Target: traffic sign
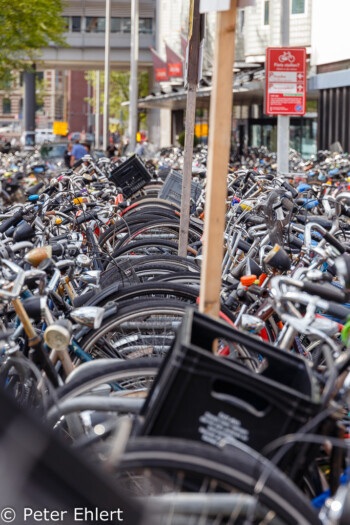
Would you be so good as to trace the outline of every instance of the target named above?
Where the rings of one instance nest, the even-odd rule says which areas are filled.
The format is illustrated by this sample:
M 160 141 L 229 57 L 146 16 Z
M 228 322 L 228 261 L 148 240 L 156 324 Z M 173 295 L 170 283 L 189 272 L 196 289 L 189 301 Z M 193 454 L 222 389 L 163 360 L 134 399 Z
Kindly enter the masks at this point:
M 306 48 L 301 48 L 282 47 L 278 48 L 267 48 L 266 55 L 266 70 L 265 113 L 268 115 L 304 115 L 306 111 Z

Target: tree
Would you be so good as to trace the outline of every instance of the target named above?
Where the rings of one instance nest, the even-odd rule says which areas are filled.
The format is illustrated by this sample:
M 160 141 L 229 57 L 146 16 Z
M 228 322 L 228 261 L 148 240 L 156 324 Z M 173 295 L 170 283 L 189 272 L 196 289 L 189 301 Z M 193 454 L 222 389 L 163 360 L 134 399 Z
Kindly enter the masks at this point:
M 125 123 L 128 119 L 128 106 L 122 106 L 122 103 L 129 100 L 129 86 L 130 76 L 129 72 L 120 72 L 112 71 L 110 77 L 110 118 L 120 119 L 121 113 L 123 114 L 123 120 Z M 138 77 L 139 97 L 145 97 L 148 93 L 148 72 L 139 72 Z M 92 85 L 95 89 L 96 81 L 96 77 L 95 72 L 88 72 L 86 78 Z M 102 72 L 101 77 L 101 107 L 103 107 L 103 93 L 104 75 Z M 87 98 L 88 103 L 95 109 L 95 98 Z M 140 113 L 139 116 L 141 122 L 145 120 L 145 113 Z M 124 130 L 120 125 L 120 130 L 123 134 Z
M 12 1 L 0 0 L 0 83 L 8 80 L 13 71 L 29 69 L 32 63 L 39 59 L 41 49 L 50 45 L 66 45 L 63 36 L 65 29 L 65 22 L 61 15 L 63 5 L 62 0 L 18 0 Z

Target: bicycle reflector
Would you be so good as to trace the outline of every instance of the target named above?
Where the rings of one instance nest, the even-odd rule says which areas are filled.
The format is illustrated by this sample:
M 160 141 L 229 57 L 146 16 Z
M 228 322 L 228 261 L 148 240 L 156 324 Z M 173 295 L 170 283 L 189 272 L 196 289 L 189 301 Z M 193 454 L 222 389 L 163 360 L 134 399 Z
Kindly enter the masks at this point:
M 243 286 L 249 286 L 253 284 L 257 281 L 257 276 L 255 275 L 245 275 L 240 278 L 240 281 Z

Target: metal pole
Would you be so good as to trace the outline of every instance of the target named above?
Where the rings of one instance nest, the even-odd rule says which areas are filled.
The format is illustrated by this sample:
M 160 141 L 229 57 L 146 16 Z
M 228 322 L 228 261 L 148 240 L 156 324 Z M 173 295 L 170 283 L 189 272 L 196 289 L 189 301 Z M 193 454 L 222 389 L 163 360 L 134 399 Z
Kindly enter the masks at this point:
M 130 80 L 129 89 L 130 95 L 129 118 L 129 127 L 130 151 L 134 152 L 136 148 L 136 140 L 138 116 L 138 109 L 137 105 L 138 99 L 138 68 L 139 46 L 139 0 L 131 0 L 131 46 L 130 69 Z
M 35 111 L 36 99 L 35 86 L 36 76 L 35 71 L 25 71 L 24 74 L 24 131 L 27 132 L 31 132 L 30 136 L 26 140 L 26 145 L 35 145 Z
M 109 99 L 110 71 L 110 32 L 111 10 L 111 0 L 106 0 L 106 12 L 105 35 L 105 63 L 104 86 L 104 100 L 103 123 L 103 150 L 106 151 L 108 146 L 109 134 Z
M 290 116 L 278 115 L 277 120 L 277 169 L 279 173 L 289 173 L 289 136 Z M 281 0 L 281 46 L 285 47 L 289 45 L 289 38 L 290 4 L 289 0 Z
M 191 3 L 190 10 L 193 9 L 193 12 L 190 11 L 190 20 L 192 20 L 192 32 L 189 36 L 188 73 L 187 72 L 188 86 L 186 110 L 185 133 L 184 158 L 182 185 L 179 243 L 178 256 L 187 257 L 188 233 L 190 218 L 191 187 L 192 175 L 193 151 L 193 146 L 195 126 L 196 100 L 196 93 L 198 81 L 198 67 L 200 39 L 200 23 L 199 0 L 194 0 L 193 4 Z
M 98 70 L 96 71 L 95 86 L 95 148 L 98 149 L 100 148 L 100 71 Z

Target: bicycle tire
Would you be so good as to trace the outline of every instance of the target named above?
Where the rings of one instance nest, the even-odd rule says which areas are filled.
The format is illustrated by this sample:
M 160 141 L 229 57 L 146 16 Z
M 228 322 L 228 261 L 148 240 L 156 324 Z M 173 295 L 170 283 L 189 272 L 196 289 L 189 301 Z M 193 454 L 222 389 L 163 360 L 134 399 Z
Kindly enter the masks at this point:
M 167 252 L 167 255 L 173 254 L 173 255 L 177 254 L 178 250 L 178 245 L 176 242 L 166 241 L 158 241 L 151 239 L 147 241 L 139 241 L 131 242 L 117 250 L 113 254 L 113 258 L 118 259 L 118 257 L 124 256 L 128 254 L 128 252 L 133 252 L 136 250 L 145 250 L 148 248 L 149 250 L 154 249 L 163 250 L 162 253 Z M 196 250 L 194 250 L 189 247 L 187 249 L 188 253 L 193 256 L 197 254 Z M 159 254 L 152 252 L 153 253 L 148 255 L 159 255 Z
M 176 319 L 180 319 L 185 315 L 186 303 L 174 300 L 170 300 L 148 299 L 147 303 L 133 300 L 127 301 L 121 305 L 116 314 L 104 321 L 99 329 L 91 330 L 78 341 L 80 346 L 84 351 L 97 357 L 107 357 L 134 358 L 143 356 L 150 357 L 155 357 L 160 355 L 164 355 L 169 348 L 175 335 L 176 325 L 179 321 L 172 321 L 167 325 L 157 320 L 161 317 L 172 316 Z M 141 323 L 144 333 L 141 332 L 141 328 L 136 328 L 134 332 L 129 333 L 129 325 L 133 319 L 135 324 L 140 317 L 145 317 L 152 318 L 154 315 L 159 325 L 159 333 L 154 334 L 155 326 L 150 322 L 153 333 L 150 335 L 146 333 L 148 328 L 145 322 Z M 101 339 L 108 336 L 111 340 L 111 333 L 115 334 L 119 328 L 120 338 L 111 344 L 105 340 L 101 346 Z M 124 333 L 123 323 L 129 323 L 126 329 L 126 333 Z M 100 348 L 93 348 L 96 343 L 100 344 Z M 170 324 L 172 329 L 165 331 Z M 137 349 L 130 352 L 130 347 Z M 158 338 L 160 343 L 157 346 Z M 130 330 L 134 330 L 133 325 Z
M 198 296 L 198 291 L 195 289 L 175 283 L 147 282 L 133 286 L 129 286 L 116 290 L 114 285 L 110 285 L 110 292 L 108 295 L 108 288 L 104 288 L 103 292 L 103 296 L 100 301 L 96 301 L 96 297 L 93 297 L 86 302 L 85 305 L 103 306 L 109 302 L 121 302 L 126 300 L 145 299 L 145 296 L 155 297 L 163 299 L 173 298 L 189 303 L 196 303 Z
M 152 469 L 161 470 L 170 477 L 171 472 L 180 472 L 184 483 L 191 481 L 190 490 L 197 491 L 201 486 L 195 488 L 193 479 L 197 476 L 199 484 L 203 478 L 213 479 L 226 488 L 225 492 L 238 491 L 253 495 L 258 480 L 265 469 L 270 467 L 271 463 L 265 458 L 245 445 L 230 446 L 220 450 L 203 443 L 164 437 L 141 437 L 130 440 L 116 470 L 119 482 L 124 481 L 122 477 L 123 473 L 130 478 L 132 471 L 147 470 L 147 481 L 149 482 Z M 259 493 L 259 501 L 268 509 L 273 512 L 287 525 L 321 525 L 316 513 L 306 498 L 290 480 L 277 468 L 273 468 L 266 482 Z M 164 490 L 165 482 L 159 489 Z M 215 493 L 219 492 L 217 484 Z M 184 487 L 187 493 L 189 488 Z M 189 480 L 186 479 L 186 472 Z
M 121 360 L 108 360 L 108 362 L 94 369 L 92 361 L 85 365 L 87 371 L 82 375 L 78 375 L 76 379 L 73 378 L 55 391 L 58 400 L 62 401 L 71 397 L 75 397 L 85 393 L 102 384 L 113 382 L 121 383 L 131 377 L 153 377 L 157 374 L 163 360 L 159 358 L 145 359 L 140 357 L 139 359 Z

